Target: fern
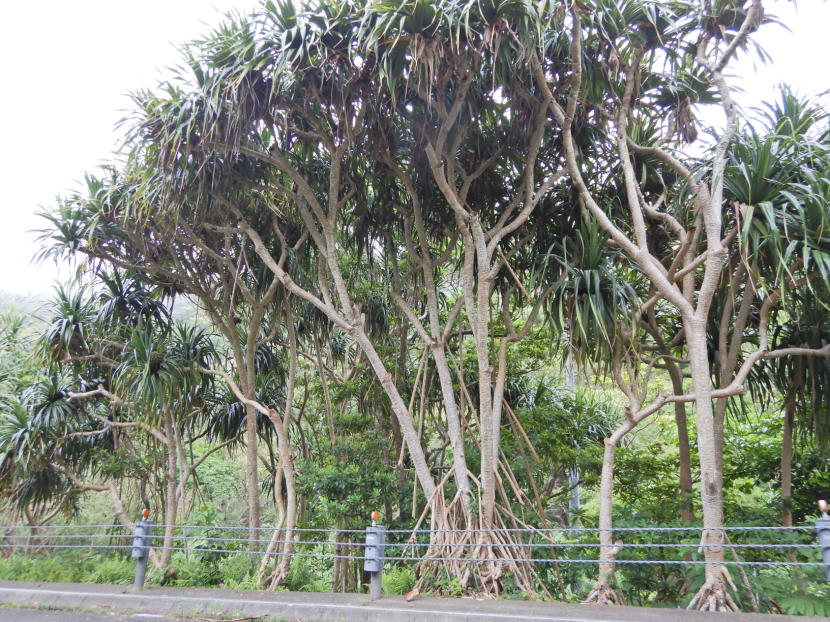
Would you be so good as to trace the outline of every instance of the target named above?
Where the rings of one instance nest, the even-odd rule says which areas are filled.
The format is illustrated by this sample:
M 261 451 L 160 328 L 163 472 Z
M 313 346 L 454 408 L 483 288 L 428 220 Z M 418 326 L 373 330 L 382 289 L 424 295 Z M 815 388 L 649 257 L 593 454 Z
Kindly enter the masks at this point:
M 385 569 L 382 578 L 382 586 L 384 593 L 402 595 L 408 593 L 415 586 L 416 580 L 414 569 L 407 567 L 394 567 Z
M 778 603 L 784 613 L 789 614 L 809 616 L 830 617 L 830 591 L 821 589 L 821 593 L 805 595 L 798 595 L 786 597 L 779 600 Z

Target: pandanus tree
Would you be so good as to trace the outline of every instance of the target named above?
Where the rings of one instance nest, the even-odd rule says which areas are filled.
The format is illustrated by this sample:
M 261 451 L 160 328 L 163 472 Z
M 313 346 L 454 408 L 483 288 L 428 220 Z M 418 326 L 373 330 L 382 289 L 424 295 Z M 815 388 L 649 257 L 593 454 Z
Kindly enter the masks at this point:
M 286 499 L 276 499 L 281 518 L 276 528 L 290 530 L 295 525 L 297 504 L 290 430 L 297 365 L 296 336 L 290 321 L 290 303 L 274 277 L 260 262 L 249 238 L 228 224 L 222 201 L 233 199 L 263 234 L 269 235 L 276 215 L 256 212 L 258 197 L 240 194 L 238 178 L 253 180 L 258 170 L 251 160 L 226 161 L 218 157 L 165 177 L 165 170 L 151 167 L 155 151 L 141 147 L 133 153 L 129 166 L 105 179 L 88 178 L 88 191 L 70 197 L 56 210 L 46 215 L 52 226 L 43 233 L 45 253 L 57 257 L 71 254 L 98 273 L 106 265 L 126 269 L 164 292 L 188 297 L 196 302 L 228 345 L 232 364 L 199 365 L 199 371 L 222 380 L 235 397 L 223 432 L 229 432 L 236 422 L 245 425 L 246 479 L 250 548 L 259 549 L 260 488 L 258 482 L 258 435 L 270 433 L 262 421 L 269 421 L 276 434 L 279 462 L 274 471 L 275 481 L 286 480 Z M 287 383 L 279 404 L 271 402 L 263 388 L 279 377 Z M 284 578 L 290 557 L 283 550 L 276 579 Z M 272 540 L 290 549 L 290 539 L 276 531 Z M 224 196 L 207 182 L 225 178 Z M 145 107 L 154 105 L 145 93 L 135 97 Z M 300 248 L 305 239 L 301 236 L 291 242 Z M 245 416 L 234 417 L 241 408 Z M 278 357 L 275 348 L 286 355 Z
M 759 374 L 764 381 L 773 381 L 766 388 L 773 388 L 783 403 L 783 427 L 780 466 L 781 519 L 784 526 L 793 526 L 793 462 L 798 444 L 802 447 L 813 445 L 826 455 L 828 444 L 830 425 L 828 402 L 830 398 L 830 359 L 805 355 L 797 355 L 771 361 L 769 367 Z M 780 312 L 773 320 L 780 319 L 779 327 L 773 331 L 771 340 L 779 349 L 789 347 L 819 349 L 826 348 L 830 342 L 830 327 L 826 307 L 820 298 L 807 291 L 803 296 L 793 296 L 787 309 Z
M 642 409 L 653 364 L 644 367 L 638 357 L 642 330 L 633 319 L 641 301 L 634 285 L 638 275 L 622 259 L 622 251 L 608 245 L 607 233 L 591 220 L 575 236 L 550 249 L 545 264 L 546 272 L 565 272 L 555 282 L 548 307 L 548 316 L 556 331 L 568 337 L 561 345 L 574 360 L 598 376 L 611 378 L 626 399 L 626 415 L 616 428 L 605 436 L 599 494 L 600 562 L 598 581 L 587 600 L 613 604 L 619 600 L 613 588 L 614 560 L 620 551 L 622 542 L 613 543 L 613 497 L 615 453 L 625 436 L 656 409 Z
M 564 127 L 564 143 L 569 174 L 589 215 L 608 233 L 611 241 L 631 259 L 653 290 L 639 312 L 663 303 L 675 312 L 682 328 L 677 338 L 684 346 L 693 392 L 662 396 L 627 415 L 634 420 L 670 402 L 692 402 L 695 406 L 704 529 L 702 541 L 706 559 L 706 580 L 691 604 L 707 611 L 737 608 L 725 587 L 729 576 L 721 563 L 724 551 L 722 457 L 723 411 L 715 403 L 743 392 L 747 375 L 758 360 L 796 354 L 792 348 L 770 350 L 768 316 L 788 290 L 808 285 L 810 273 L 824 274 L 822 229 L 806 231 L 798 260 L 764 267 L 751 284 L 735 287 L 735 271 L 757 269 L 742 262 L 741 234 L 746 224 L 759 222 L 757 212 L 764 210 L 754 197 L 731 197 L 725 174 L 735 149 L 739 123 L 738 110 L 724 71 L 764 19 L 762 3 L 757 0 L 745 7 L 723 3 L 700 14 L 694 5 L 625 3 L 621 15 L 586 10 L 578 4 L 571 5 L 571 92 L 564 103 L 556 102 L 551 111 Z M 579 154 L 570 136 L 577 117 L 591 107 L 607 121 L 607 168 L 616 176 L 624 193 L 619 202 L 603 202 L 601 192 L 584 173 Z M 701 158 L 684 153 L 683 142 L 695 138 L 686 100 L 702 89 L 717 98 L 726 118 Z M 715 383 L 710 376 L 709 330 L 719 286 L 730 284 L 735 295 L 744 294 L 741 303 L 720 314 L 724 325 L 719 338 L 739 345 L 732 353 L 741 366 L 727 361 Z M 754 326 L 758 344 L 747 352 L 747 330 L 739 307 L 757 308 Z M 644 132 L 660 115 L 668 119 L 662 137 Z M 774 220 L 788 217 L 787 210 L 767 208 Z M 599 74 L 607 86 L 600 93 L 591 88 Z M 540 83 L 551 81 L 541 65 L 536 72 Z M 604 63 L 593 62 L 597 46 L 606 54 Z M 807 356 L 825 354 L 824 348 L 799 350 Z M 653 245 L 653 238 L 669 235 L 670 244 Z M 672 87 L 676 97 L 665 100 L 665 87 Z M 661 341 L 671 342 L 676 336 L 667 334 Z M 720 360 L 728 360 L 724 347 Z
M 300 12 L 289 3 L 267 4 L 253 19 L 234 19 L 189 52 L 194 89 L 186 93 L 173 91 L 144 106 L 139 133 L 155 150 L 158 166 L 172 172 L 214 161 L 251 161 L 267 173 L 259 179 L 212 176 L 205 192 L 224 207 L 232 228 L 249 235 L 261 259 L 290 293 L 312 305 L 352 339 L 374 371 L 391 404 L 434 526 L 482 526 L 476 541 L 459 542 L 494 556 L 492 528 L 504 524 L 497 512 L 499 445 L 509 346 L 529 333 L 547 292 L 529 300 L 520 278 L 519 257 L 548 247 L 556 234 L 574 230 L 572 193 L 565 191 L 561 127 L 552 121 L 548 108 L 561 91 L 537 84 L 529 57 L 550 54 L 564 67 L 568 50 L 561 12 L 548 5 L 533 7 L 518 3 L 408 3 L 395 8 L 369 2 L 315 4 Z M 343 267 L 343 256 L 356 245 L 367 259 L 388 265 L 393 297 L 406 326 L 436 368 L 455 492 L 447 495 L 448 479 L 434 480 L 408 404 L 366 326 L 363 300 Z M 459 352 L 469 346 L 476 356 L 476 394 L 467 396 L 447 344 L 457 331 Z M 272 210 L 275 230 L 264 235 L 236 190 L 245 186 L 261 207 Z M 474 418 L 481 459 L 477 483 L 469 476 L 465 416 Z M 298 247 L 318 257 L 310 282 L 299 279 L 288 261 Z M 498 591 L 502 565 L 494 565 L 477 575 L 486 590 Z M 592 131 L 585 131 L 582 149 L 590 155 Z M 492 335 L 491 323 L 503 322 L 506 334 Z M 540 37 L 549 31 L 556 33 L 543 51 Z M 476 508 L 473 486 L 480 486 L 481 504 Z M 490 311 L 494 297 L 500 313 Z
M 827 274 L 821 166 L 783 140 L 780 173 L 762 168 L 765 145 L 742 133 L 726 71 L 765 19 L 761 0 L 705 3 L 603 0 L 593 3 L 415 0 L 394 5 L 368 0 L 309 3 L 267 2 L 249 16 L 236 16 L 187 49 L 177 84 L 137 95 L 128 166 L 51 216 L 54 247 L 142 274 L 162 287 L 198 298 L 233 351 L 234 369 L 216 370 L 247 409 L 248 491 L 252 540 L 257 519 L 255 410 L 272 420 L 280 440 L 281 472 L 290 467 L 291 389 L 281 412 L 257 399 L 256 353 L 280 334 L 294 362 L 300 354 L 292 310 L 304 305 L 349 339 L 358 365 L 368 365 L 385 395 L 430 520 L 432 556 L 484 558 L 485 564 L 449 564 L 461 581 L 498 594 L 506 569 L 526 591 L 539 586 L 499 528 L 515 521 L 500 474 L 509 475 L 500 453 L 511 350 L 531 332 L 543 310 L 559 308 L 557 330 L 567 330 L 570 342 L 607 351 L 608 370 L 627 400 L 626 419 L 606 444 L 606 462 L 613 466 L 613 448 L 635 424 L 672 403 L 680 432 L 685 431 L 685 404 L 695 404 L 707 578 L 693 602 L 703 609 L 735 608 L 725 588 L 722 441 L 727 399 L 740 394 L 754 365 L 763 359 L 826 354 L 823 348 L 770 348 L 769 317 L 796 290 Z M 721 107 L 726 121 L 699 141 L 693 107 L 710 101 Z M 395 302 L 390 331 L 372 331 L 378 299 Z M 439 438 L 451 469 L 442 478 L 434 475 L 429 439 Z M 655 370 L 667 369 L 673 390 L 648 402 Z M 414 404 L 427 414 L 440 405 L 428 438 L 416 423 Z M 603 521 L 610 521 L 612 468 L 605 472 Z M 66 326 L 68 354 L 84 340 L 72 323 Z M 315 339 L 315 364 L 324 370 L 326 339 Z M 561 262 L 540 264 L 552 248 L 563 249 Z M 681 478 L 686 493 L 691 481 L 687 450 Z M 378 287 L 360 287 L 367 273 L 380 275 Z M 406 363 L 423 368 L 411 381 Z M 756 185 L 768 184 L 770 197 L 755 192 Z M 752 189 L 738 184 L 745 169 Z M 609 593 L 601 579 L 597 597 Z
M 827 353 L 827 333 L 823 314 L 828 297 L 827 217 L 828 193 L 827 175 L 829 150 L 827 116 L 820 108 L 782 87 L 779 100 L 762 108 L 757 130 L 751 127 L 738 136 L 725 171 L 726 198 L 742 206 L 741 252 L 732 258 L 731 275 L 718 292 L 719 319 L 716 315 L 709 327 L 714 381 L 726 384 L 743 361 L 744 338 L 757 345 L 764 302 L 754 292 L 759 282 L 772 289 L 770 296 L 776 301 L 769 310 L 770 349 L 782 351 L 750 372 L 747 383 L 761 403 L 766 403 L 777 391 L 782 396 L 784 417 L 781 476 L 784 524 L 791 524 L 789 504 L 794 414 L 798 410 L 816 415 L 806 429 L 812 429 L 821 442 L 824 427 L 820 413 L 826 379 L 827 359 L 815 355 Z M 716 420 L 722 428 L 728 403 L 725 399 L 716 403 Z
M 75 259 L 94 274 L 110 267 L 128 271 L 171 295 L 180 294 L 198 302 L 217 332 L 229 343 L 233 367 L 209 372 L 225 380 L 245 409 L 246 481 L 250 546 L 256 549 L 259 536 L 260 496 L 257 466 L 257 433 L 260 418 L 270 416 L 268 407 L 255 407 L 259 372 L 269 372 L 256 362 L 271 338 L 265 326 L 279 327 L 283 305 L 276 279 L 264 269 L 247 237 L 228 227 L 223 205 L 208 192 L 205 180 L 240 177 L 253 179 L 252 161 L 224 162 L 220 157 L 177 172 L 175 176 L 165 177 L 165 170 L 151 166 L 156 152 L 137 146 L 125 170 L 110 169 L 105 177 L 88 176 L 85 190 L 69 196 L 53 210 L 43 214 L 50 226 L 42 232 L 43 258 Z M 261 214 L 251 221 L 268 233 L 271 227 L 269 215 Z M 138 93 L 135 100 L 143 107 L 153 106 L 148 94 Z M 144 219 L 152 211 L 152 225 Z M 171 214 L 170 205 L 178 209 L 176 215 Z M 171 186 L 179 190 L 171 196 Z
M 56 374 L 26 386 L 16 400 L 5 402 L 0 426 L 0 479 L 8 509 L 12 515 L 21 516 L 28 525 L 43 524 L 59 513 L 71 511 L 79 494 L 89 489 L 72 479 L 75 473 L 86 474 L 95 467 L 92 457 L 96 447 L 111 447 L 112 439 L 101 436 L 95 439 L 72 438 L 69 442 L 63 438 L 78 428 L 72 424 L 74 409 L 65 400 L 69 388 L 65 381 Z M 66 457 L 70 458 L 72 472 L 68 474 L 64 469 Z
M 213 377 L 203 371 L 217 366 L 217 353 L 211 337 L 204 330 L 170 323 L 170 316 L 158 295 L 122 272 L 102 273 L 98 295 L 80 289 L 73 294 L 60 290 L 53 308 L 55 315 L 41 338 L 42 347 L 55 371 L 55 378 L 74 377 L 80 380 L 50 390 L 41 381 L 28 392 L 34 413 L 35 430 L 56 430 L 43 454 L 45 462 L 71 484 L 71 491 L 109 490 L 118 520 L 127 527 L 133 524 L 115 484 L 119 478 L 132 477 L 144 504 L 154 497 L 164 509 L 164 536 L 162 552 L 153 561 L 165 567 L 171 558 L 175 525 L 186 500 L 191 476 L 206 457 L 233 441 L 219 442 L 197 459 L 187 450 L 201 431 L 212 401 Z M 146 468 L 141 466 L 140 453 L 156 450 L 164 456 L 164 466 L 159 477 L 160 491 L 147 490 Z M 96 449 L 102 443 L 108 443 L 112 454 L 121 456 L 120 470 Z M 85 455 L 76 446 L 84 443 L 88 446 Z M 122 471 L 134 467 L 132 475 Z

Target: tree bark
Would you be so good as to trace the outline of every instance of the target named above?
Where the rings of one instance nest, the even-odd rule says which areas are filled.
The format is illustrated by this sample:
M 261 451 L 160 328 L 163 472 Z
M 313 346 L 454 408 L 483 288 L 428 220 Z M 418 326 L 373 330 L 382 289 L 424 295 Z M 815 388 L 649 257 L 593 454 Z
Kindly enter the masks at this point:
M 424 452 L 409 410 L 400 395 L 390 375 L 370 340 L 360 326 L 354 331 L 353 338 L 366 356 L 387 395 L 390 399 L 392 408 L 397 418 L 419 482 L 429 505 L 433 505 L 436 486 L 429 469 Z
M 177 448 L 175 443 L 173 415 L 169 408 L 164 408 L 163 423 L 167 440 L 166 447 L 166 470 L 165 477 L 166 481 L 164 530 L 163 545 L 160 560 L 160 567 L 165 568 L 169 565 L 172 554 L 173 541 L 178 508 L 177 455 Z
M 617 443 L 609 437 L 604 440 L 604 450 L 601 475 L 599 498 L 599 532 L 600 548 L 599 555 L 600 561 L 599 568 L 598 585 L 610 587 L 613 583 L 614 565 L 613 560 L 616 556 L 613 546 L 613 494 L 614 462 Z
M 257 413 L 251 405 L 246 405 L 246 425 L 245 436 L 246 458 L 245 477 L 247 494 L 248 510 L 249 544 L 249 550 L 254 551 L 259 549 L 257 541 L 259 536 L 260 518 L 260 501 L 258 477 L 257 428 Z M 255 399 L 253 395 L 248 391 L 250 399 Z
M 680 515 L 682 521 L 688 523 L 693 522 L 694 516 L 692 508 L 693 490 L 691 467 L 691 455 L 685 403 L 679 401 L 674 403 L 675 417 L 678 439 L 679 463 Z M 684 395 L 682 372 L 678 365 L 672 361 L 667 361 L 667 370 L 671 379 L 674 395 Z
M 701 496 L 704 528 L 702 541 L 706 563 L 705 570 L 706 583 L 704 587 L 715 592 L 724 592 L 724 567 L 721 563 L 724 559 L 724 550 L 722 479 L 717 452 L 718 445 L 715 436 L 714 414 L 712 400 L 712 387 L 708 357 L 705 321 L 695 318 L 686 323 L 685 328 L 687 339 L 695 398 L 699 458 L 701 479 Z
M 655 411 L 646 409 L 641 410 L 633 397 L 625 421 L 614 431 L 612 435 L 604 440 L 604 451 L 600 483 L 599 504 L 599 531 L 600 548 L 599 557 L 600 561 L 598 578 L 595 587 L 586 599 L 586 602 L 597 602 L 601 604 L 613 604 L 622 603 L 622 599 L 614 590 L 614 562 L 622 547 L 622 541 L 613 541 L 613 496 L 615 452 L 623 438 L 642 421 Z
M 787 400 L 785 407 L 781 459 L 781 492 L 782 514 L 781 518 L 783 526 L 791 527 L 793 523 L 792 512 L 792 470 L 793 448 L 793 422 L 795 406 L 795 400 L 791 398 Z
M 293 551 L 294 528 L 296 524 L 297 512 L 297 498 L 295 478 L 294 458 L 290 441 L 289 432 L 292 420 L 292 412 L 296 379 L 297 361 L 297 342 L 291 315 L 287 314 L 288 320 L 287 325 L 289 340 L 289 370 L 286 389 L 285 410 L 282 419 L 273 409 L 271 418 L 277 432 L 280 463 L 277 473 L 281 473 L 280 480 L 284 478 L 286 490 L 285 494 L 286 500 L 283 544 L 280 548 L 282 554 L 272 579 L 269 589 L 275 589 L 287 576 Z M 274 486 L 281 486 L 282 482 L 275 479 Z

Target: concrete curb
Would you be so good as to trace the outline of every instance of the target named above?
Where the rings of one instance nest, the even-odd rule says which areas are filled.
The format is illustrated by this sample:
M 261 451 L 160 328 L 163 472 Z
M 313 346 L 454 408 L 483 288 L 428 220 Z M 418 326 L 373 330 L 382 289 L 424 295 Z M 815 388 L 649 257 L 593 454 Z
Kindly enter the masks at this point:
M 754 614 L 706 614 L 674 609 L 655 609 L 631 607 L 609 607 L 538 602 L 432 598 L 421 598 L 409 603 L 400 597 L 390 596 L 371 602 L 365 595 L 221 590 L 185 588 L 149 588 L 136 593 L 127 590 L 124 586 L 75 584 L 33 583 L 0 581 L 0 602 L 26 606 L 73 608 L 96 608 L 121 613 L 142 613 L 162 615 L 197 616 L 201 615 L 272 616 L 277 620 L 309 622 L 459 622 L 466 620 L 480 620 L 484 622 L 655 622 L 671 619 L 716 621 L 726 615 L 730 621 L 757 622 L 774 617 Z M 805 620 L 791 616 L 774 616 L 776 622 Z M 811 620 L 830 620 L 825 617 Z

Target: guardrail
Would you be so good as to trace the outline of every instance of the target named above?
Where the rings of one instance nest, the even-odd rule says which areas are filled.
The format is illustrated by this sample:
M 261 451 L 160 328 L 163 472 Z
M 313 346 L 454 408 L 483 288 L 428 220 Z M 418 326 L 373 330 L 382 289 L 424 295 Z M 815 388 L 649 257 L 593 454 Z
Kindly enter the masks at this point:
M 242 554 L 258 556 L 351 560 L 356 563 L 362 562 L 370 578 L 370 595 L 379 598 L 383 563 L 431 563 L 435 562 L 478 563 L 498 562 L 523 564 L 596 565 L 600 563 L 598 552 L 609 545 L 598 541 L 602 529 L 574 527 L 449 530 L 408 529 L 387 529 L 374 523 L 365 529 L 301 528 L 276 530 L 272 527 L 259 527 L 254 532 L 268 537 L 249 538 L 249 527 L 236 525 L 176 525 L 152 524 L 144 518 L 132 533 L 120 525 L 0 525 L 0 552 L 80 549 L 130 552 L 137 561 L 135 587 L 142 588 L 149 551 L 178 551 L 190 554 Z M 830 581 L 830 516 L 825 512 L 815 525 L 783 526 L 729 526 L 722 529 L 730 537 L 724 545 L 700 544 L 703 527 L 677 526 L 621 527 L 610 530 L 627 538 L 613 564 L 617 565 L 700 566 L 712 563 L 753 568 L 773 567 L 824 568 Z M 710 563 L 700 553 L 711 545 L 732 552 L 732 558 Z M 289 553 L 267 549 L 291 543 L 293 550 Z M 481 535 L 491 544 L 476 546 Z M 469 536 L 463 543 L 456 540 L 459 535 Z M 646 558 L 632 558 L 633 552 Z M 509 535 L 510 541 L 497 541 Z

